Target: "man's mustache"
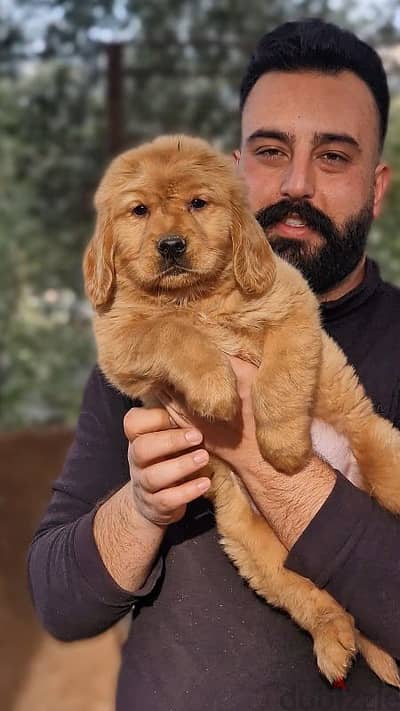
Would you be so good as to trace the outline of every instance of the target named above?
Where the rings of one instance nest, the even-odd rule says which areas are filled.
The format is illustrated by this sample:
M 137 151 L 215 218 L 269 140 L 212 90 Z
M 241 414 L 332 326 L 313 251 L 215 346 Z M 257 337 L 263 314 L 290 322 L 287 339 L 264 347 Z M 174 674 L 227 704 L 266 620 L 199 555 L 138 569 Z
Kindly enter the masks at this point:
M 275 225 L 289 217 L 296 215 L 305 224 L 311 229 L 318 233 L 328 241 L 331 240 L 333 235 L 337 235 L 338 231 L 335 225 L 327 215 L 317 208 L 313 206 L 308 202 L 303 200 L 296 201 L 285 199 L 261 209 L 256 214 L 256 219 L 264 230 Z

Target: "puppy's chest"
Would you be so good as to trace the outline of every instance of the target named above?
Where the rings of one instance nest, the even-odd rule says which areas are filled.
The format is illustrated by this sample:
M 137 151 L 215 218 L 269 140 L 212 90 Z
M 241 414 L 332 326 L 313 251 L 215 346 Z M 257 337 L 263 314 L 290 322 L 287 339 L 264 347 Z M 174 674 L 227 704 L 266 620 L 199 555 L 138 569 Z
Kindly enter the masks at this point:
M 201 328 L 206 338 L 212 341 L 221 350 L 230 355 L 240 357 L 253 363 L 259 365 L 261 361 L 264 340 L 265 326 L 257 323 L 252 323 L 250 319 L 246 319 L 239 315 L 234 315 L 214 314 L 210 315 L 199 312 L 193 318 L 195 324 Z

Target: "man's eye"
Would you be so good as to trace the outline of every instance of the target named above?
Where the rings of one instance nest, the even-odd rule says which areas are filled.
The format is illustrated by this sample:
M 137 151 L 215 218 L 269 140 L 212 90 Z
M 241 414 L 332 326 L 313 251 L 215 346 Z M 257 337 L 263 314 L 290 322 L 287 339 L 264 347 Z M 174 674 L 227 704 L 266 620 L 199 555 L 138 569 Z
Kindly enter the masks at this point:
M 190 203 L 190 207 L 196 210 L 198 210 L 204 208 L 207 204 L 208 203 L 204 200 L 200 198 L 194 198 Z
M 139 216 L 143 216 L 147 214 L 149 210 L 148 209 L 144 204 L 140 204 L 131 209 L 131 213 Z
M 347 162 L 347 158 L 341 154 L 339 154 L 335 152 L 328 152 L 322 155 L 322 157 L 329 163 L 334 163 L 338 164 Z
M 272 160 L 281 158 L 284 154 L 280 149 L 271 147 L 272 148 L 262 148 L 256 151 L 256 155 L 264 157 L 268 159 L 272 159 Z

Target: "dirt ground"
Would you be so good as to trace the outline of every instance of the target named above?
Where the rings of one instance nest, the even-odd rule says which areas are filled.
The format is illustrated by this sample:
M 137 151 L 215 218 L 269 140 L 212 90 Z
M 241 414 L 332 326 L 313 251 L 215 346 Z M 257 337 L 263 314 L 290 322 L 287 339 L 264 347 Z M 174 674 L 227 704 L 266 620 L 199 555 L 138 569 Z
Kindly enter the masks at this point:
M 74 643 L 62 643 L 53 639 L 41 629 L 35 617 L 27 588 L 26 569 L 26 553 L 32 534 L 49 498 L 51 483 L 60 471 L 65 454 L 72 438 L 72 432 L 63 428 L 51 428 L 42 430 L 0 434 L 0 690 L 0 711 L 113 711 L 115 686 L 119 663 L 119 649 L 120 637 L 117 631 L 111 630 L 96 638 Z

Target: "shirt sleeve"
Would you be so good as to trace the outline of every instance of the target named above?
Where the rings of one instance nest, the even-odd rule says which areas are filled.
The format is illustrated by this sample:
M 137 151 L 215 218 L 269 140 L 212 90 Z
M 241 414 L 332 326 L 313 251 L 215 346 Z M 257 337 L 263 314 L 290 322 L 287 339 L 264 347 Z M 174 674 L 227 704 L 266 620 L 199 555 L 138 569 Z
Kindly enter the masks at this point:
M 336 484 L 321 508 L 290 551 L 284 567 L 312 580 L 319 587 L 325 589 L 354 616 L 358 628 L 369 638 L 381 646 L 395 658 L 400 659 L 400 519 L 379 506 L 377 502 L 365 492 L 358 489 L 337 471 Z
M 141 589 L 134 592 L 123 590 L 107 571 L 94 540 L 93 521 L 97 508 L 102 501 L 123 486 L 129 479 L 129 467 L 127 457 L 127 442 L 123 429 L 123 417 L 133 405 L 140 403 L 123 396 L 107 383 L 99 368 L 95 366 L 86 385 L 74 440 L 68 452 L 61 474 L 53 486 L 53 497 L 33 539 L 28 555 L 28 570 L 31 595 L 38 614 L 45 628 L 54 636 L 66 642 L 95 635 L 111 626 L 131 610 L 132 606 L 151 593 L 161 575 L 163 564 L 161 557 L 157 559 L 147 579 Z

